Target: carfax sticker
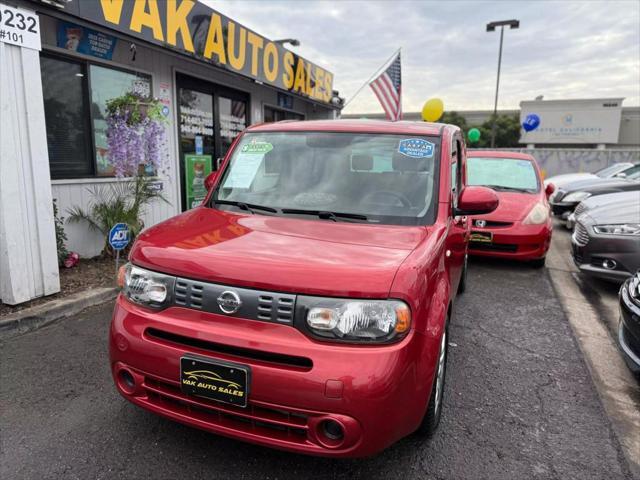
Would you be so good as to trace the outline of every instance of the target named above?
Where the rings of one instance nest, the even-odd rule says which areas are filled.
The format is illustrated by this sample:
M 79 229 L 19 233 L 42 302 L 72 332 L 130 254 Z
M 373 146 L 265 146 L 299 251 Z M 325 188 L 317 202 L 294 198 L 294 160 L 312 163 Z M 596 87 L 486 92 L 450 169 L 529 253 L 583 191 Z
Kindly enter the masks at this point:
M 429 158 L 433 157 L 435 147 L 434 143 L 418 138 L 403 139 L 399 143 L 398 152 L 406 156 L 414 158 Z

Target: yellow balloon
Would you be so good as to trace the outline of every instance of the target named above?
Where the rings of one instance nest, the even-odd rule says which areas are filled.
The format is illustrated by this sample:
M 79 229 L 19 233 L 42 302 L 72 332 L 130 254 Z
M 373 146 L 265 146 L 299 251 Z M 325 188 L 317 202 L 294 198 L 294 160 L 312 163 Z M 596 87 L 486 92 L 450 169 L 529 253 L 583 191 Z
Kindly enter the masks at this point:
M 444 110 L 444 106 L 442 100 L 438 98 L 432 98 L 426 101 L 422 109 L 422 119 L 427 122 L 434 122 L 438 121 L 441 117 Z

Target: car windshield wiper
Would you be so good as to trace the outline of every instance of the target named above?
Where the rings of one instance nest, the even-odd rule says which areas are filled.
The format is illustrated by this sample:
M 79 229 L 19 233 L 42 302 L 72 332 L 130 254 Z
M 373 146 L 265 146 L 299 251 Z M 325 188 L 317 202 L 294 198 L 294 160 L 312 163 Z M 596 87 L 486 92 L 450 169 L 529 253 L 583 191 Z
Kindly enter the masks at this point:
M 260 210 L 272 213 L 276 213 L 279 211 L 276 209 L 271 207 L 248 203 L 236 201 L 224 200 L 214 199 L 213 203 L 219 205 L 228 205 L 235 206 L 242 210 L 247 211 L 253 214 L 255 210 Z
M 531 192 L 531 189 L 512 187 L 500 185 L 483 185 L 483 186 L 496 190 L 512 191 L 519 192 Z
M 282 209 L 282 213 L 285 214 L 312 215 L 320 218 L 334 221 L 338 221 L 338 219 L 368 221 L 368 217 L 362 214 L 344 213 L 327 211 L 317 210 L 291 209 Z

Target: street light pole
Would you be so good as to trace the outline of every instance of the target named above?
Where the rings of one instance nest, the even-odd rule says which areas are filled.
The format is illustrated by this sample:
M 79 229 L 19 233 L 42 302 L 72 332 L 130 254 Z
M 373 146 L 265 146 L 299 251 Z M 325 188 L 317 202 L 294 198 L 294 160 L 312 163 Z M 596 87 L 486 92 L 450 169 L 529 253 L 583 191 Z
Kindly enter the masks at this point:
M 496 27 L 500 26 L 500 36 L 499 51 L 497 75 L 495 96 L 494 105 L 494 109 L 492 119 L 491 148 L 495 147 L 497 110 L 499 87 L 503 41 L 504 35 L 504 27 L 508 26 L 512 29 L 519 28 L 519 20 L 507 20 L 505 21 L 498 21 L 487 24 L 486 29 L 487 32 L 495 31 Z

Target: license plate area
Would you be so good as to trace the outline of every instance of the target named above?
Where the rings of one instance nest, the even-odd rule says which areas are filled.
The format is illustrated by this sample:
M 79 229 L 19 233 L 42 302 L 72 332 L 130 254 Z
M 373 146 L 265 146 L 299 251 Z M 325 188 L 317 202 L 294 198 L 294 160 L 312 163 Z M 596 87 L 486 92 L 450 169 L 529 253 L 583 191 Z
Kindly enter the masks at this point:
M 493 234 L 492 232 L 488 232 L 472 231 L 470 237 L 470 241 L 482 243 L 492 243 L 493 239 Z
M 241 407 L 247 407 L 250 381 L 250 366 L 227 362 L 205 359 L 193 356 L 186 356 L 181 358 L 180 369 L 180 377 L 181 389 L 185 394 L 203 397 L 220 402 Z

